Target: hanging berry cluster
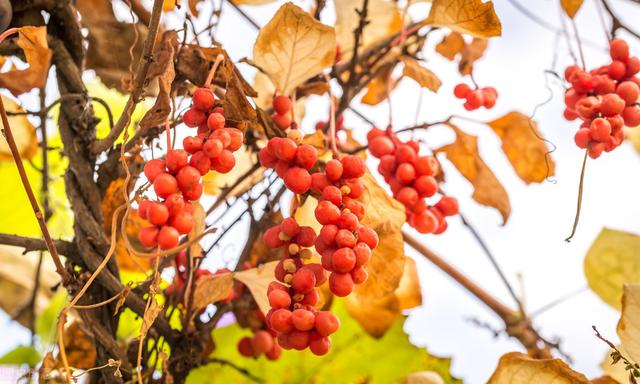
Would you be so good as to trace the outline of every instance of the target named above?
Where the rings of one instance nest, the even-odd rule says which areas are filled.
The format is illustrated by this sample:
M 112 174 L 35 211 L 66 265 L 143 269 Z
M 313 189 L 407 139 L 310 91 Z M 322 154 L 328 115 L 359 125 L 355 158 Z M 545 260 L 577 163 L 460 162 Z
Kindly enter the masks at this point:
M 634 127 L 640 125 L 640 107 L 638 103 L 638 98 L 640 94 L 640 79 L 635 76 L 640 70 L 640 58 L 629 55 L 629 48 L 625 40 L 615 39 L 610 42 L 610 55 L 612 62 L 588 72 L 575 65 L 569 66 L 565 71 L 565 79 L 572 85 L 565 93 L 565 118 L 569 120 L 581 119 L 582 123 L 574 138 L 576 145 L 587 150 L 588 155 L 592 158 L 597 158 L 604 152 L 610 152 L 621 144 L 624 138 L 623 126 Z
M 463 104 L 464 108 L 470 111 L 475 110 L 481 107 L 485 107 L 487 109 L 492 109 L 497 100 L 498 94 L 496 89 L 492 87 L 486 87 L 475 89 L 471 89 L 466 83 L 460 83 L 454 87 L 454 96 L 460 99 L 466 99 L 465 103 Z
M 238 129 L 226 127 L 223 108 L 214 108 L 215 99 L 211 90 L 207 88 L 197 88 L 192 97 L 193 106 L 183 115 L 183 120 L 187 126 L 198 129 L 197 135 L 186 137 L 183 142 L 184 149 L 169 149 L 165 159 L 152 159 L 144 165 L 144 174 L 153 187 L 159 201 L 143 199 L 139 202 L 139 216 L 149 221 L 152 225 L 141 229 L 138 237 L 143 246 L 150 248 L 170 249 L 178 245 L 180 236 L 189 233 L 194 225 L 192 201 L 199 200 L 203 191 L 201 177 L 211 170 L 223 173 L 229 172 L 235 165 L 234 151 L 240 148 L 243 142 L 243 133 Z
M 458 204 L 455 198 L 448 196 L 442 196 L 435 206 L 429 206 L 425 199 L 432 197 L 438 193 L 438 182 L 435 177 L 438 171 L 438 164 L 434 156 L 419 156 L 420 145 L 415 141 L 402 142 L 390 129 L 384 130 L 373 128 L 367 135 L 370 153 L 375 157 L 380 159 L 378 170 L 390 187 L 394 197 L 405 206 L 408 223 L 420 233 L 430 233 L 439 234 L 445 231 L 448 225 L 445 217 L 456 215 L 458 211 Z
M 324 172 L 312 174 L 312 191 L 318 195 L 318 203 L 314 212 L 316 219 L 322 226 L 315 243 L 315 250 L 321 254 L 322 266 L 331 273 L 329 279 L 329 289 L 337 296 L 343 297 L 348 295 L 354 290 L 354 285 L 363 283 L 368 276 L 364 266 L 370 259 L 372 250 L 378 245 L 378 236 L 374 230 L 360 223 L 365 214 L 365 208 L 357 199 L 362 196 L 365 188 L 359 179 L 366 173 L 366 166 L 362 158 L 352 155 L 348 155 L 338 159 L 332 159 L 326 163 Z
M 270 360 L 277 360 L 280 356 L 282 352 L 282 348 L 274 341 L 274 335 L 267 330 L 257 330 L 252 337 L 243 337 L 238 343 L 238 350 L 241 355 L 247 357 L 257 357 L 263 354 Z

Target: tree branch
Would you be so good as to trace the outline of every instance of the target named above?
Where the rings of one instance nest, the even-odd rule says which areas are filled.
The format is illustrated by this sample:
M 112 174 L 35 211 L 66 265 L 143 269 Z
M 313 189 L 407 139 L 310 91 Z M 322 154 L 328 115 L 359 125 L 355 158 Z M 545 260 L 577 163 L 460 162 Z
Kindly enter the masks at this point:
M 0 233 L 0 244 L 20 247 L 25 249 L 24 253 L 35 251 L 48 250 L 47 245 L 45 240 L 41 239 L 11 234 Z M 60 254 L 64 255 L 68 255 L 78 252 L 74 243 L 62 240 L 53 240 L 55 245 Z

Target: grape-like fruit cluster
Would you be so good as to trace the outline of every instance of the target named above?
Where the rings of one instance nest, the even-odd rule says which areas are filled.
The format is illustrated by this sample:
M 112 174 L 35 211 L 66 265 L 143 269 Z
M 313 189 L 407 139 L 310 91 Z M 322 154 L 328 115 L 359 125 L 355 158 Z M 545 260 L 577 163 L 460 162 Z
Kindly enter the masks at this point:
M 456 215 L 458 211 L 458 204 L 455 198 L 448 196 L 442 196 L 435 206 L 428 206 L 426 199 L 435 196 L 439 189 L 438 182 L 435 177 L 438 171 L 438 164 L 434 156 L 419 156 L 420 147 L 416 141 L 403 142 L 390 130 L 382 130 L 374 127 L 367 135 L 370 153 L 375 157 L 380 159 L 378 170 L 390 187 L 394 197 L 405 206 L 408 223 L 420 233 L 430 233 L 439 234 L 445 231 L 448 225 L 445 217 Z
M 241 355 L 247 357 L 257 357 L 263 354 L 270 360 L 277 360 L 280 356 L 282 352 L 282 348 L 275 342 L 273 334 L 266 330 L 257 330 L 252 337 L 243 337 L 238 343 L 238 350 Z
M 312 174 L 312 191 L 317 195 L 319 200 L 314 212 L 316 219 L 322 226 L 315 243 L 316 251 L 321 254 L 322 266 L 331 273 L 329 279 L 329 289 L 336 295 L 342 297 L 349 295 L 353 290 L 355 284 L 360 284 L 367 280 L 368 274 L 364 267 L 371 257 L 371 252 L 378 244 L 378 236 L 374 230 L 360 223 L 365 214 L 365 208 L 357 199 L 362 196 L 365 187 L 359 178 L 365 174 L 366 166 L 362 158 L 352 155 L 348 155 L 339 159 L 332 159 L 326 163 L 324 172 Z
M 274 111 L 271 117 L 278 127 L 284 130 L 290 127 L 292 123 L 291 115 L 292 101 L 286 96 L 280 95 L 273 98 L 272 104 Z
M 634 127 L 640 125 L 640 107 L 638 103 L 638 98 L 640 94 L 640 78 L 635 76 L 640 70 L 640 58 L 629 55 L 629 48 L 625 40 L 615 39 L 610 42 L 610 51 L 611 63 L 592 70 L 586 71 L 575 65 L 567 67 L 564 74 L 565 78 L 572 86 L 565 91 L 565 108 L 564 115 L 567 120 L 581 119 L 582 123 L 574 138 L 575 142 L 578 147 L 587 149 L 590 158 L 597 158 L 604 152 L 610 152 L 620 145 L 624 138 L 623 126 Z
M 312 263 L 304 264 L 303 260 L 309 260 L 312 254 L 309 248 L 315 243 L 316 237 L 315 231 L 311 227 L 298 225 L 294 218 L 286 218 L 279 224 L 268 229 L 263 236 L 263 240 L 269 248 L 284 250 L 284 258 L 276 265 L 275 276 L 279 282 L 272 282 L 268 288 L 268 298 L 271 308 L 265 319 L 267 326 L 276 333 L 278 342 L 282 348 L 302 350 L 308 347 L 314 354 L 323 355 L 328 352 L 330 345 L 329 335 L 337 330 L 338 320 L 334 315 L 328 312 L 320 312 L 315 309 L 319 296 L 316 288 L 326 282 L 327 278 L 324 268 L 318 264 Z M 327 326 L 328 319 L 333 325 Z
M 287 188 L 297 194 L 301 194 L 305 193 L 309 190 L 312 181 L 309 171 L 317 161 L 318 156 L 317 151 L 313 146 L 306 144 L 299 145 L 302 139 L 299 129 L 292 129 L 287 132 L 287 137 L 274 137 L 270 139 L 267 145 L 259 151 L 259 159 L 262 165 L 267 168 L 273 168 L 281 179 L 282 178 Z
M 214 108 L 215 99 L 211 90 L 206 88 L 198 88 L 192 97 L 193 105 L 182 117 L 188 127 L 198 127 L 198 135 L 186 137 L 183 142 L 184 149 L 169 149 L 165 159 L 152 159 L 144 165 L 144 173 L 148 181 L 152 184 L 159 201 L 143 199 L 139 202 L 138 214 L 153 225 L 141 229 L 138 236 L 142 245 L 149 248 L 157 246 L 161 249 L 169 249 L 178 245 L 180 236 L 189 233 L 194 225 L 193 216 L 193 208 L 189 201 L 199 200 L 203 192 L 201 176 L 212 170 L 222 173 L 229 172 L 235 165 L 234 151 L 240 148 L 244 139 L 243 133 L 238 129 L 225 127 L 224 111 L 220 108 Z
M 475 110 L 481 107 L 485 107 L 487 109 L 492 109 L 497 100 L 498 94 L 496 89 L 492 87 L 485 87 L 473 90 L 466 83 L 460 83 L 454 87 L 454 96 L 460 99 L 466 99 L 465 103 L 463 104 L 464 108 L 470 111 Z

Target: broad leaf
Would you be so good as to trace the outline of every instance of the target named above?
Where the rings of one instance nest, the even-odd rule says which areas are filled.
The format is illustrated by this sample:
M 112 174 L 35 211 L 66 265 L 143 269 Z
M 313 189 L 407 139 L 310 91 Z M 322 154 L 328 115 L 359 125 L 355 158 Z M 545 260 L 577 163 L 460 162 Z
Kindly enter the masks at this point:
M 640 236 L 630 233 L 604 228 L 600 233 L 591 246 L 585 257 L 584 264 L 585 275 L 590 288 L 605 302 L 615 308 L 621 309 L 621 302 L 624 284 L 633 284 L 640 283 Z
M 278 261 L 272 261 L 258 267 L 234 273 L 234 278 L 244 284 L 248 287 L 256 302 L 263 313 L 265 314 L 269 311 L 270 307 L 267 297 L 267 288 L 270 283 L 275 280 L 274 271 Z
M 334 29 L 319 22 L 304 11 L 291 3 L 286 3 L 278 11 L 270 22 L 261 29 L 254 46 L 253 54 L 255 63 L 268 74 L 275 85 L 278 92 L 287 95 L 306 80 L 318 74 L 334 62 L 336 51 L 336 45 Z
M 622 314 L 617 326 L 617 331 L 623 346 L 631 359 L 636 362 L 640 361 L 640 284 L 625 284 L 622 300 Z
M 574 18 L 577 12 L 578 12 L 582 5 L 584 0 L 560 0 L 561 7 L 570 18 Z
M 492 1 L 484 2 L 481 0 L 434 0 L 432 4 L 430 12 L 425 24 L 449 28 L 455 31 L 478 37 L 492 37 L 501 35 L 501 24 L 495 12 Z
M 458 55 L 466 44 L 462 35 L 458 32 L 452 32 L 445 36 L 441 42 L 436 45 L 435 50 L 441 55 L 451 61 L 455 59 L 456 55 Z
M 511 352 L 502 356 L 496 369 L 488 382 L 490 384 L 516 384 L 539 383 L 570 384 L 588 384 L 591 382 L 583 375 L 574 371 L 560 359 L 534 359 L 525 354 L 517 352 Z
M 25 115 L 8 116 L 9 125 L 21 158 L 24 159 L 31 159 L 37 153 L 38 147 L 38 140 L 35 127 L 30 122 Z M 0 135 L 0 161 L 6 160 L 13 161 L 13 157 L 4 135 Z M 13 112 L 24 112 L 24 110 L 19 104 L 9 97 L 1 96 L 6 111 Z
M 65 328 L 64 333 L 65 349 L 68 361 L 71 366 L 78 369 L 88 369 L 95 366 L 96 352 L 95 342 L 91 334 L 87 332 L 79 321 L 74 321 Z
M 37 334 L 42 345 L 50 345 L 56 342 L 56 329 L 58 318 L 58 316 L 62 310 L 68 303 L 68 294 L 66 290 L 60 289 L 50 300 L 47 307 L 44 309 L 36 319 L 35 328 Z
M 193 306 L 196 313 L 205 308 L 209 305 L 219 301 L 227 297 L 233 287 L 233 277 L 231 273 L 219 275 L 202 276 L 195 281 L 195 289 L 193 301 Z
M 25 364 L 31 367 L 35 367 L 41 359 L 40 355 L 36 349 L 32 346 L 17 346 L 17 347 L 8 352 L 4 355 L 0 357 L 0 365 L 13 365 L 20 366 Z
M 518 112 L 511 112 L 499 118 L 488 123 L 488 124 L 500 138 L 502 142 L 502 148 L 519 177 L 527 184 L 534 182 L 542 182 L 548 177 L 554 175 L 555 168 L 555 164 L 552 158 L 548 155 L 549 151 L 539 130 L 536 123 L 523 114 Z
M 423 66 L 416 60 L 409 56 L 401 56 L 400 59 L 404 64 L 403 75 L 411 78 L 417 82 L 421 87 L 429 89 L 433 92 L 437 92 L 442 83 L 435 73 Z
M 361 100 L 362 104 L 372 105 L 376 105 L 388 98 L 391 92 L 398 84 L 398 80 L 393 78 L 391 75 L 395 67 L 395 63 L 389 63 L 380 69 L 378 75 L 369 82 L 367 89 Z
M 447 158 L 474 187 L 473 199 L 481 204 L 496 208 L 501 213 L 504 224 L 508 220 L 511 210 L 509 197 L 506 191 L 502 185 L 480 156 L 477 144 L 477 137 L 465 133 L 455 126 L 450 125 L 456 134 L 456 141 L 452 144 L 447 145 L 436 150 L 436 152 L 444 152 Z
M 17 69 L 13 66 L 8 72 L 0 73 L 0 87 L 8 89 L 15 97 L 36 88 L 40 88 L 44 86 L 49 72 L 49 67 L 52 55 L 52 51 L 48 48 L 46 27 L 25 26 L 20 28 L 17 44 L 23 50 L 27 63 L 29 67 L 25 69 Z

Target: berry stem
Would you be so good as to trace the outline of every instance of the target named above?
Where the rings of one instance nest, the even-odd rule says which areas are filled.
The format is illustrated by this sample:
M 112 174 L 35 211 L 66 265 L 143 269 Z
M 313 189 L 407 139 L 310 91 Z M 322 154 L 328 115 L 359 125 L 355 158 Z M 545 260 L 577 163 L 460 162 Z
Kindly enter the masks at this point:
M 579 184 L 577 203 L 577 208 L 572 230 L 571 234 L 564 240 L 569 243 L 576 231 L 580 216 L 582 201 L 583 189 L 584 179 L 587 160 L 588 150 L 586 148 L 582 166 Z
M 571 23 L 575 36 L 577 44 L 581 62 L 582 68 L 584 70 L 586 70 L 586 64 L 582 45 L 580 37 L 578 31 L 577 26 L 574 19 L 570 19 Z
M 213 80 L 215 73 L 218 67 L 224 59 L 224 55 L 222 54 L 218 54 L 214 63 L 209 72 L 205 81 L 204 86 L 206 88 L 208 88 Z
M 329 139 L 330 145 L 333 155 L 335 159 L 339 158 L 339 153 L 337 147 L 336 137 L 335 114 L 336 109 L 335 104 L 331 90 L 330 83 L 330 78 L 325 74 L 325 78 L 329 86 L 328 90 L 330 105 L 329 130 Z

